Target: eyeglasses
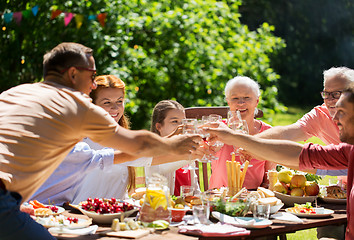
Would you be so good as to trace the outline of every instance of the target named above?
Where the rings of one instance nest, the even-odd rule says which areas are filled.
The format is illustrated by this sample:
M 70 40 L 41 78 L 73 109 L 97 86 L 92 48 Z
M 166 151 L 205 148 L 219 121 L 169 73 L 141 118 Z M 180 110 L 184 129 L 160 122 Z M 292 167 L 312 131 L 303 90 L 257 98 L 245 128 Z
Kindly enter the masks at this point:
M 76 66 L 72 66 L 79 70 L 84 70 L 88 71 L 93 72 L 92 76 L 91 77 L 92 81 L 94 81 L 96 77 L 96 69 L 89 68 Z M 62 73 L 66 72 L 69 68 L 66 68 L 60 71 Z
M 341 95 L 342 91 L 338 91 L 330 92 L 322 91 L 320 92 L 323 99 L 327 99 L 331 96 L 333 97 L 331 98 L 338 99 L 339 99 Z

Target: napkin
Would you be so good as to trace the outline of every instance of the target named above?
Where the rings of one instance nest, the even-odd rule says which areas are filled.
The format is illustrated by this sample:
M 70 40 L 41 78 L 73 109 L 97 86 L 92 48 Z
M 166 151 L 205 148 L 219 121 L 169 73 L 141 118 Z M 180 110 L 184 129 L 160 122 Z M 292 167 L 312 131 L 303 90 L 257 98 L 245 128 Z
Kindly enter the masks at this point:
M 232 236 L 249 235 L 250 231 L 245 229 L 245 228 L 236 227 L 231 225 L 219 223 L 215 223 L 217 224 L 203 225 L 200 224 L 198 225 L 179 226 L 179 228 L 178 232 L 180 233 L 184 233 L 192 235 L 203 236 L 213 237 L 224 236 Z
M 73 229 L 68 228 L 64 227 L 52 227 L 47 230 L 52 234 L 65 234 L 82 235 L 95 234 L 98 227 L 97 225 L 92 225 L 90 226 L 85 228 Z
M 298 223 L 303 223 L 303 219 L 302 221 L 300 218 L 293 214 L 285 212 L 278 212 L 278 213 L 271 215 L 270 218 L 272 218 L 283 221 L 286 221 Z
M 256 221 L 254 219 L 248 220 L 244 220 L 240 218 L 228 216 L 228 215 L 213 211 L 212 214 L 213 217 L 217 218 L 220 222 L 235 225 L 242 225 L 243 227 L 252 226 L 254 225 Z

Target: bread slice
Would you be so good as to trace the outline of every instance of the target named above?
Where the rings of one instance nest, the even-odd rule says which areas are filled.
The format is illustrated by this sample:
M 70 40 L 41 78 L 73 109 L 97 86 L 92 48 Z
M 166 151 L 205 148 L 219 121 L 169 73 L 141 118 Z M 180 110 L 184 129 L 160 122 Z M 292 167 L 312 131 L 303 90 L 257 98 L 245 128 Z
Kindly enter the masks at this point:
M 142 187 L 144 188 L 139 188 L 135 189 L 135 191 L 136 192 L 132 193 L 131 197 L 136 200 L 138 200 L 142 198 L 145 194 L 146 192 L 146 188 Z
M 275 196 L 274 192 L 270 190 L 263 187 L 259 187 L 256 189 L 262 191 L 267 198 L 269 197 L 273 197 Z
M 261 197 L 261 198 L 265 198 L 266 196 L 261 190 L 257 190 L 257 191 Z
M 262 198 L 258 199 L 258 204 L 265 205 L 270 204 L 268 205 L 273 206 L 277 205 L 278 199 L 279 198 L 273 197 L 270 197 L 266 198 Z

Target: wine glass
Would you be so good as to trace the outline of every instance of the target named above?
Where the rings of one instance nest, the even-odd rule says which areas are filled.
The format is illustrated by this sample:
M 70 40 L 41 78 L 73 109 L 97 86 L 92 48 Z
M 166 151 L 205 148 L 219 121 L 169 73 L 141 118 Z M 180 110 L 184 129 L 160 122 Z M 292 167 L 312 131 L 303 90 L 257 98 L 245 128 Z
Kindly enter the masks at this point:
M 240 111 L 228 111 L 228 118 L 227 123 L 228 127 L 236 131 L 240 131 L 245 134 L 249 134 L 249 131 L 248 126 L 246 120 L 242 120 L 241 116 L 239 112 Z M 234 151 L 236 155 L 238 155 L 242 164 L 241 163 L 241 168 L 243 168 L 245 163 L 244 155 L 241 153 L 240 152 L 240 148 L 236 148 L 234 145 Z M 247 166 L 250 167 L 252 167 L 252 165 Z
M 202 116 L 201 125 L 205 125 L 207 124 L 212 127 L 218 127 L 219 124 L 222 119 L 223 118 L 219 115 L 215 114 L 211 114 L 207 116 Z M 214 160 L 218 160 L 218 158 L 212 154 L 205 154 L 202 159 L 201 159 L 197 161 L 209 163 L 213 161 Z M 219 141 L 217 141 L 212 145 L 215 147 L 222 147 L 223 145 L 223 143 Z M 203 139 L 206 144 L 209 145 L 209 144 L 206 139 L 210 135 L 208 135 L 202 136 Z
M 182 133 L 185 134 L 196 134 L 197 132 L 197 120 L 195 119 L 182 119 L 182 126 L 183 124 Z M 187 165 L 189 166 L 182 168 L 185 170 L 197 170 L 198 168 L 189 164 Z M 191 160 L 190 158 L 189 160 Z
M 248 126 L 246 120 L 242 120 L 241 116 L 237 114 L 237 111 L 228 111 L 228 118 L 227 123 L 228 127 L 236 131 L 236 130 L 240 130 L 241 132 L 245 134 L 249 134 L 249 131 Z

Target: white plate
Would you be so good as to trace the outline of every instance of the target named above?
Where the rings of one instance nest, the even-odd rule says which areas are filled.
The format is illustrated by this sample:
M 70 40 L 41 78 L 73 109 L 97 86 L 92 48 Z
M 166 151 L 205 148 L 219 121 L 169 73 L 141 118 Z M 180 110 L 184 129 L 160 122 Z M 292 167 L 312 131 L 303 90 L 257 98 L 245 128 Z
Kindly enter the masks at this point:
M 230 224 L 239 227 L 243 227 L 249 229 L 254 229 L 265 228 L 271 225 L 272 221 L 265 219 L 261 220 L 250 217 L 234 217 L 223 214 L 219 212 L 213 211 L 211 215 L 220 221 L 220 222 Z
M 65 228 L 72 229 L 76 229 L 83 228 L 87 227 L 92 224 L 92 219 L 90 218 L 91 219 L 78 218 L 78 223 L 69 223 L 63 224 L 61 220 L 60 222 L 59 219 L 67 218 L 67 217 L 62 215 L 58 215 L 56 216 L 42 217 L 38 217 L 36 218 L 36 222 L 42 225 L 47 228 L 65 226 Z
M 307 202 L 311 202 L 311 203 L 318 197 L 316 196 L 292 196 L 285 194 L 284 194 L 277 192 L 274 191 L 276 197 L 278 198 L 287 206 L 293 207 L 294 205 L 294 203 L 300 204 L 304 204 Z
M 291 213 L 299 217 L 316 218 L 328 217 L 329 216 L 333 214 L 334 212 L 333 210 L 327 209 L 323 209 L 322 212 L 324 213 L 317 213 L 313 214 L 305 213 L 295 213 L 291 211 L 290 212 L 290 208 L 285 209 L 286 212 Z
M 123 218 L 127 217 L 134 213 L 134 212 L 138 211 L 138 208 L 135 208 L 131 210 L 125 212 L 106 214 L 99 214 L 95 212 L 83 210 L 80 206 L 76 208 L 78 209 L 84 214 L 89 217 L 93 219 L 94 222 L 98 223 L 102 223 L 111 224 L 113 220 L 113 219 L 118 218 L 120 221 L 123 214 Z
M 327 203 L 340 204 L 345 204 L 347 203 L 347 199 L 339 199 L 333 198 L 321 197 L 320 199 L 325 202 Z
M 53 213 L 49 215 L 45 215 L 37 214 L 34 216 L 39 217 L 44 217 L 52 215 L 52 216 L 59 215 L 65 211 L 66 210 L 62 207 L 56 206 L 58 209 L 58 210 L 55 214 L 53 211 Z M 51 205 L 44 205 L 47 206 L 53 206 Z
M 47 230 L 52 234 L 65 234 L 82 235 L 95 234 L 98 228 L 97 224 L 83 228 L 77 229 L 72 229 L 64 227 L 52 227 Z

